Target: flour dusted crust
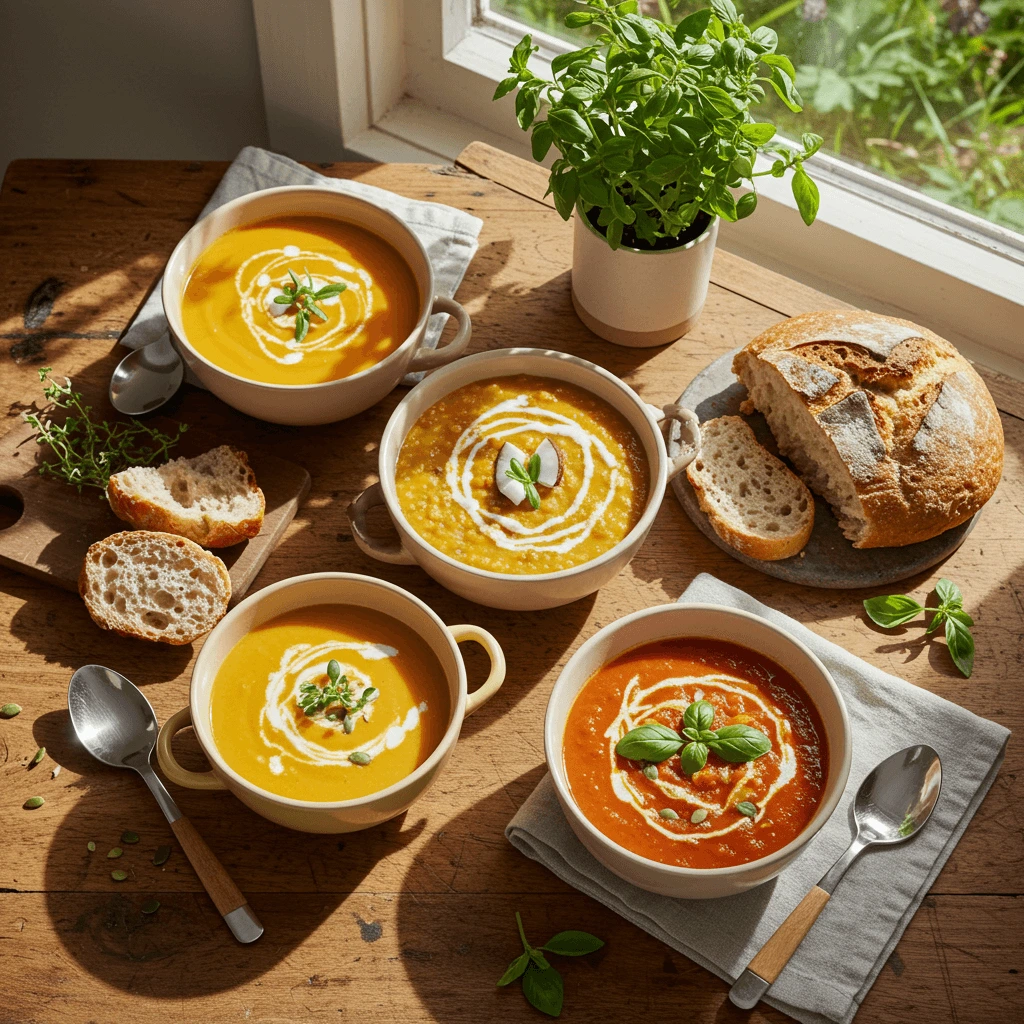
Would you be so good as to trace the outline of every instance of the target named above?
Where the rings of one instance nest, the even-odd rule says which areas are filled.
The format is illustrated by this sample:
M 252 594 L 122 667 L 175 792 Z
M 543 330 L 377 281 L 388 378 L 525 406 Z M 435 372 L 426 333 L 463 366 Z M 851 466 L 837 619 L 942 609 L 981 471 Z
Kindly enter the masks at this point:
M 1003 435 L 998 413 L 984 382 L 953 346 L 930 331 L 909 322 L 862 311 L 829 311 L 804 314 L 781 322 L 756 337 L 736 357 L 732 368 L 748 389 L 751 403 L 765 415 L 783 454 L 792 460 L 810 487 L 830 500 L 845 535 L 859 548 L 901 546 L 929 539 L 971 518 L 994 493 L 1003 469 Z

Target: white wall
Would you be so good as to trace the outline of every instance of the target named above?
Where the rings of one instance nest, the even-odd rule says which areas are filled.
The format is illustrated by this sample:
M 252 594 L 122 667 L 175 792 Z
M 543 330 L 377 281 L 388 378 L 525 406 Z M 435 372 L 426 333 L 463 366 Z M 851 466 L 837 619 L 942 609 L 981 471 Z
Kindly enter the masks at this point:
M 267 144 L 267 132 L 251 0 L 0 0 L 0 174 L 12 159 L 27 157 L 190 159 L 231 159 L 244 144 Z M 302 0 L 280 0 L 300 10 Z

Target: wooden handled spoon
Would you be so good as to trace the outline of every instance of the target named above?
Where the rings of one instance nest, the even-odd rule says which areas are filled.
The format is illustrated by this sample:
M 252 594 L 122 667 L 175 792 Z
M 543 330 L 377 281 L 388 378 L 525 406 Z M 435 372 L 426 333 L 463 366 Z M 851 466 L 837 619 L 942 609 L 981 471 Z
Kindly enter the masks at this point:
M 734 1004 L 745 1009 L 753 1008 L 781 972 L 805 937 L 850 865 L 863 850 L 872 845 L 900 843 L 915 834 L 927 821 L 939 796 L 941 784 L 941 762 L 935 750 L 928 745 L 915 745 L 895 753 L 875 767 L 863 781 L 856 796 L 854 811 L 857 833 L 851 845 L 803 899 L 755 956 L 731 988 L 729 997 Z
M 263 927 L 221 863 L 179 808 L 151 767 L 150 761 L 158 733 L 156 716 L 147 699 L 133 683 L 121 674 L 99 665 L 88 665 L 76 670 L 69 684 L 68 705 L 74 730 L 85 748 L 100 761 L 111 766 L 131 768 L 140 774 L 155 798 L 202 883 L 236 939 L 244 943 L 254 942 L 263 932 Z

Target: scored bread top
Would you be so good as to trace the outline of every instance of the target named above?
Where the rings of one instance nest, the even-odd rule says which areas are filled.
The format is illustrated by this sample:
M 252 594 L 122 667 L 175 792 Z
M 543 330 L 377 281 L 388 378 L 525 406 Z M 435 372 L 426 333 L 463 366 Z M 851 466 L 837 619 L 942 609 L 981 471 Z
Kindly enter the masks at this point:
M 774 385 L 782 382 L 802 403 L 824 435 L 816 440 L 832 447 L 846 468 L 860 504 L 859 513 L 839 517 L 857 547 L 898 546 L 928 539 L 971 518 L 994 493 L 1002 472 L 1003 436 L 998 412 L 982 379 L 952 345 L 927 329 L 901 319 L 853 310 L 808 313 L 780 322 L 754 339 L 735 357 L 734 370 L 747 385 L 759 409 Z M 780 410 L 763 409 L 785 455 L 794 456 L 777 429 Z

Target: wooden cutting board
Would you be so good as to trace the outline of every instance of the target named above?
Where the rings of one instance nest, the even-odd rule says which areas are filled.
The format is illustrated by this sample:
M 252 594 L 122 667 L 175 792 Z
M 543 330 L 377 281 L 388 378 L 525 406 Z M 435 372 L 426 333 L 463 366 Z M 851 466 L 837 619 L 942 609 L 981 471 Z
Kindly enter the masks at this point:
M 75 488 L 56 479 L 40 476 L 38 469 L 41 455 L 49 450 L 35 442 L 33 428 L 25 422 L 9 432 L 0 441 L 0 564 L 76 592 L 79 574 L 88 546 L 102 538 L 130 527 L 112 513 L 103 494 L 91 487 L 79 494 Z M 243 543 L 214 551 L 226 563 L 232 583 L 232 604 L 242 598 L 295 515 L 310 486 L 310 476 L 304 468 L 275 456 L 248 450 L 249 459 L 267 503 L 261 534 Z M 190 429 L 171 455 L 194 455 L 216 446 L 218 441 Z

